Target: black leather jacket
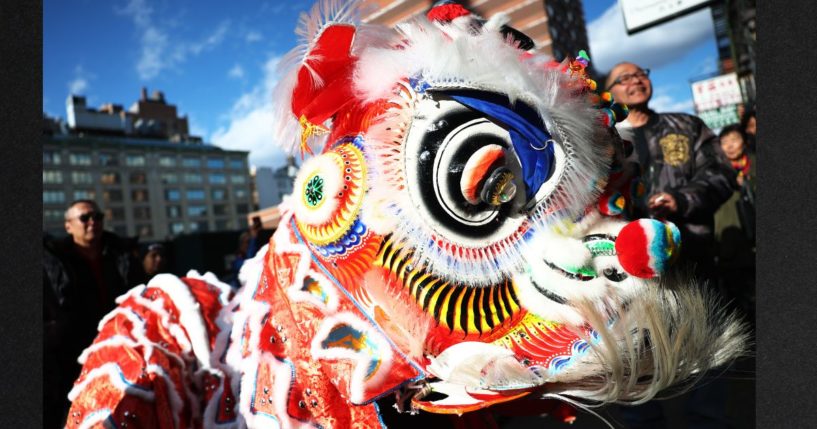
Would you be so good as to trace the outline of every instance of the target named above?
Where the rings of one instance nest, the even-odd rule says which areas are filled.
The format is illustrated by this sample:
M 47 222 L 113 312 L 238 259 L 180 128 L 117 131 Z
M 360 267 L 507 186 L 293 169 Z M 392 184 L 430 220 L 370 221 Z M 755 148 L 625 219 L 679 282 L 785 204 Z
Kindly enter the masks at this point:
M 650 118 L 645 125 L 637 128 L 627 127 L 626 122 L 617 127 L 623 138 L 632 142 L 635 148 L 633 155 L 642 167 L 642 178 L 646 187 L 645 198 L 636 204 L 636 213 L 641 217 L 647 217 L 646 200 L 652 193 L 667 192 L 674 196 L 679 209 L 669 220 L 677 224 L 682 234 L 682 257 L 698 264 L 711 264 L 714 241 L 714 214 L 736 189 L 736 175 L 722 151 L 717 137 L 698 117 L 681 113 L 651 113 Z

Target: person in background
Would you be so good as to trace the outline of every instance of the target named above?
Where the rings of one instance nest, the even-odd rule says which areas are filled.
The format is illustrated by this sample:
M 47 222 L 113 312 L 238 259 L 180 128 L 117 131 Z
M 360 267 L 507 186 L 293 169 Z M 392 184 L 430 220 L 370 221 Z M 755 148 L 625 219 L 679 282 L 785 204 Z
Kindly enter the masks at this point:
M 717 262 L 719 281 L 725 293 L 748 318 L 750 322 L 754 320 L 755 266 L 755 188 L 756 172 L 755 155 L 749 152 L 742 126 L 735 124 L 723 128 L 719 134 L 721 147 L 737 174 L 737 188 L 729 199 L 715 214 L 715 232 L 717 243 Z
M 44 419 L 48 428 L 63 426 L 69 405 L 67 395 L 81 368 L 77 360 L 83 350 L 92 343 L 97 333 L 97 326 L 103 316 L 115 308 L 115 299 L 127 291 L 129 277 L 135 263 L 126 242 L 116 235 L 104 230 L 104 214 L 93 200 L 78 200 L 71 203 L 65 212 L 65 229 L 68 234 L 64 239 L 60 240 L 44 236 L 43 280 L 44 286 L 44 347 L 49 357 L 44 363 Z
M 167 254 L 164 246 L 160 243 L 154 243 L 141 246 L 138 253 L 138 259 L 141 263 L 135 273 L 134 279 L 129 282 L 131 286 L 142 284 L 147 284 L 151 278 L 160 273 L 167 272 Z
M 238 278 L 238 274 L 245 261 L 255 256 L 257 252 L 269 239 L 272 232 L 263 230 L 262 223 L 260 217 L 254 215 L 248 230 L 240 234 L 238 247 L 231 265 L 229 283 L 235 288 L 241 287 Z
M 682 249 L 679 262 L 681 269 L 691 271 L 703 287 L 717 286 L 714 251 L 714 213 L 732 194 L 735 188 L 736 175 L 725 157 L 716 136 L 697 116 L 681 113 L 658 113 L 649 108 L 653 91 L 649 70 L 630 62 L 622 62 L 612 67 L 604 85 L 616 102 L 625 104 L 630 108 L 627 119 L 615 125 L 623 138 L 633 143 L 633 154 L 642 170 L 642 179 L 645 186 L 645 199 L 635 202 L 634 212 L 637 217 L 650 217 L 673 222 L 682 233 Z M 708 377 L 686 397 L 686 414 L 689 428 L 726 428 L 730 424 L 726 420 L 726 402 L 728 387 L 723 377 L 713 378 Z M 668 427 L 660 402 L 651 401 L 638 406 L 625 406 L 620 408 L 621 416 L 631 429 Z
M 684 250 L 681 254 L 683 262 L 693 267 L 699 278 L 712 280 L 714 271 L 714 213 L 732 194 L 735 184 L 735 174 L 722 151 L 717 137 L 698 117 L 683 113 L 657 113 L 648 107 L 653 92 L 648 70 L 629 62 L 623 62 L 614 66 L 607 78 L 606 87 L 617 102 L 626 104 L 629 108 L 629 114 L 626 120 L 616 125 L 623 139 L 631 141 L 634 147 L 633 153 L 642 169 L 642 179 L 646 188 L 645 199 L 636 203 L 636 215 L 668 220 L 676 224 L 681 231 Z

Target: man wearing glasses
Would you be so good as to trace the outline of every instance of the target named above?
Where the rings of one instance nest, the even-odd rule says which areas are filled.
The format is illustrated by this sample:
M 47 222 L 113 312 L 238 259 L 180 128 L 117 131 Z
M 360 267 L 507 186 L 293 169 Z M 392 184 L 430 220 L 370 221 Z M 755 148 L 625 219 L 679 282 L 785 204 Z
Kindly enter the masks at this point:
M 45 427 L 63 427 L 69 404 L 67 395 L 81 368 L 77 361 L 83 349 L 92 344 L 97 332 L 97 325 L 103 316 L 115 308 L 115 299 L 127 291 L 130 286 L 128 279 L 134 265 L 131 254 L 124 241 L 114 234 L 103 230 L 104 215 L 95 202 L 90 200 L 79 200 L 70 204 L 65 213 L 65 228 L 68 236 L 61 240 L 43 240 L 45 245 L 43 272 L 44 288 L 45 374 L 44 381 Z
M 718 138 L 698 117 L 682 113 L 657 113 L 647 107 L 653 92 L 648 70 L 630 62 L 622 62 L 612 68 L 604 85 L 616 101 L 629 106 L 629 116 L 616 126 L 623 139 L 631 141 L 634 147 L 633 156 L 641 166 L 641 176 L 646 189 L 644 200 L 635 202 L 636 217 L 648 216 L 671 221 L 679 227 L 682 235 L 681 260 L 690 265 L 699 281 L 710 286 L 715 284 L 714 255 L 714 213 L 732 194 L 736 186 L 735 174 L 720 147 Z M 727 386 L 722 378 L 705 380 L 690 393 L 685 404 L 688 427 L 729 427 L 725 417 Z M 621 407 L 621 414 L 629 429 L 667 427 L 660 403 L 652 401 L 636 407 Z
M 636 204 L 638 215 L 670 220 L 681 229 L 684 250 L 681 257 L 694 264 L 697 273 L 704 278 L 712 278 L 714 265 L 714 213 L 731 195 L 736 185 L 734 173 L 720 147 L 717 136 L 696 116 L 682 113 L 657 113 L 647 107 L 653 92 L 648 70 L 628 62 L 622 62 L 613 67 L 606 81 L 606 87 L 617 102 L 626 104 L 629 108 L 629 116 L 616 127 L 624 139 L 633 142 L 634 154 L 642 169 L 642 176 L 646 189 L 646 199 Z

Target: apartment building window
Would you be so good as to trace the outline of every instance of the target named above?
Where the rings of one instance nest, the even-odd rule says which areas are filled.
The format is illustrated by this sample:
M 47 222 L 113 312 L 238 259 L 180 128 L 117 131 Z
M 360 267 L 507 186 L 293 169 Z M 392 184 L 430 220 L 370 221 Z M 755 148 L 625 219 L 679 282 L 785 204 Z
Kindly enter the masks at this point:
M 213 184 L 226 184 L 226 177 L 224 174 L 220 173 L 210 173 L 208 177 L 210 183 Z
M 175 173 L 163 173 L 160 175 L 160 179 L 163 184 L 174 184 L 178 183 L 178 175 Z
M 47 170 L 43 170 L 43 184 L 62 184 L 63 180 L 62 173 L 59 171 Z
M 175 156 L 164 155 L 159 157 L 159 165 L 163 167 L 176 167 L 177 164 Z
M 59 152 L 51 150 L 44 150 L 43 155 L 43 165 L 61 165 L 61 156 Z
M 235 199 L 243 199 L 247 197 L 248 193 L 249 192 L 245 189 L 241 188 L 237 188 L 233 190 L 234 194 Z
M 45 221 L 49 223 L 60 222 L 64 222 L 64 210 L 58 209 L 43 209 L 43 217 Z
M 225 165 L 224 159 L 218 158 L 213 158 L 211 157 L 207 159 L 207 167 L 213 169 L 223 169 Z
M 73 153 L 69 154 L 69 164 L 76 166 L 91 166 L 91 154 L 84 152 L 79 152 L 77 153 Z
M 237 204 L 236 207 L 236 211 L 238 215 L 241 215 L 246 214 L 249 212 L 249 208 L 248 204 Z
M 227 193 L 226 189 L 212 189 L 211 192 L 211 198 L 215 201 L 219 201 L 226 200 L 227 198 Z
M 174 219 L 181 218 L 181 212 L 182 214 L 181 206 L 175 205 L 168 205 L 170 206 L 166 206 L 166 213 L 168 218 Z
M 129 154 L 127 155 L 126 156 L 126 165 L 128 166 L 135 167 L 144 166 L 145 164 L 145 159 L 144 155 Z
M 226 215 L 228 214 L 227 207 L 225 204 L 217 204 L 213 206 L 213 214 L 217 216 Z
M 113 172 L 103 172 L 100 176 L 100 182 L 104 185 L 117 185 L 121 182 L 119 173 Z
M 43 204 L 65 204 L 65 193 L 62 191 L 43 191 Z
M 207 207 L 203 205 L 191 205 L 187 207 L 187 213 L 188 217 L 199 217 L 206 216 L 207 214 Z
M 71 173 L 72 184 L 93 184 L 93 178 L 91 173 L 86 171 L 75 171 Z
M 125 213 L 123 208 L 119 207 L 111 207 L 104 210 L 105 214 L 105 220 L 110 221 L 125 221 Z
M 91 200 L 95 200 L 95 192 L 92 190 L 75 190 L 73 193 L 73 199 L 75 200 L 86 199 Z
M 134 172 L 130 173 L 129 179 L 129 183 L 132 184 L 146 184 L 147 182 L 146 177 L 146 173 L 141 171 L 136 171 L 138 172 Z
M 208 231 L 208 222 L 206 221 L 199 221 L 197 222 L 190 222 L 188 225 L 188 231 L 193 232 L 204 232 Z
M 187 190 L 186 191 L 186 198 L 189 200 L 204 200 L 205 198 L 205 194 L 204 190 L 200 189 L 189 189 Z
M 166 190 L 165 191 L 165 200 L 168 201 L 179 201 L 181 198 L 181 194 L 179 190 L 177 189 L 168 189 Z
M 236 184 L 242 184 L 246 183 L 246 176 L 244 175 L 232 175 L 231 178 L 231 183 Z
M 131 200 L 136 203 L 141 203 L 150 201 L 149 200 L 149 195 L 147 190 L 142 189 L 138 189 L 136 190 L 132 190 L 131 195 Z
M 114 153 L 101 153 L 99 156 L 99 164 L 103 166 L 118 166 L 119 164 L 118 155 Z
M 168 230 L 169 230 L 171 234 L 175 235 L 183 233 L 185 228 L 184 227 L 184 223 L 182 222 L 172 222 L 168 224 Z
M 111 203 L 117 203 L 123 201 L 123 194 L 121 190 L 115 189 L 110 190 L 104 190 L 102 194 L 102 199 L 104 204 Z
M 197 173 L 184 173 L 183 177 L 184 183 L 198 184 L 203 183 L 203 179 L 201 174 Z
M 182 165 L 183 167 L 194 168 L 200 168 L 201 166 L 201 159 L 197 157 L 184 157 L 182 160 Z
M 133 211 L 134 219 L 139 220 L 149 220 L 151 219 L 151 215 L 150 208 L 148 207 L 134 207 Z
M 240 159 L 232 159 L 229 161 L 229 165 L 231 169 L 236 169 L 236 170 L 245 168 L 244 161 Z
M 216 220 L 215 223 L 215 230 L 218 231 L 222 231 L 232 229 L 232 221 L 227 219 L 223 219 L 225 220 Z

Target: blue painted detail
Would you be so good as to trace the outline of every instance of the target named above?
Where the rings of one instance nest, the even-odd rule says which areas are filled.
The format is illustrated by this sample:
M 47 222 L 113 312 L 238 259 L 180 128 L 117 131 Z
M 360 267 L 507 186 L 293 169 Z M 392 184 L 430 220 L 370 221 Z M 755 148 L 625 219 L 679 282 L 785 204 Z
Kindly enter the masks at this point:
M 352 350 L 357 353 L 363 353 L 370 358 L 365 379 L 367 380 L 371 378 L 380 366 L 381 362 L 380 356 L 381 352 L 375 342 L 370 338 L 368 334 L 345 324 L 340 324 L 333 327 L 326 337 L 321 341 L 321 345 L 324 349 L 341 348 Z
M 360 245 L 363 237 L 367 231 L 367 227 L 358 218 L 343 237 L 337 241 L 324 246 L 313 246 L 322 257 L 327 258 L 346 254 L 348 250 Z
M 329 298 L 327 294 L 323 289 L 319 281 L 308 275 L 303 279 L 302 286 L 300 290 L 311 295 L 315 297 L 319 300 L 324 304 L 328 304 Z M 315 286 L 315 288 L 310 288 L 310 286 Z
M 422 75 L 418 73 L 418 74 L 414 76 L 409 78 L 409 83 L 416 93 L 421 94 L 425 93 L 430 86 L 422 77 Z
M 571 356 L 559 356 L 552 359 L 548 367 L 548 371 L 555 374 L 568 367 L 575 361 L 583 357 L 591 349 L 591 345 L 586 340 L 578 340 L 571 347 Z M 590 340 L 593 344 L 597 344 L 600 340 L 599 334 L 594 329 L 590 333 Z
M 522 164 L 523 178 L 526 185 L 526 197 L 528 201 L 532 199 L 541 186 L 550 176 L 554 162 L 554 147 L 551 136 L 538 114 L 529 108 L 524 110 L 523 105 L 513 106 L 509 104 L 506 97 L 483 91 L 443 91 L 443 93 L 450 96 L 463 105 L 483 113 L 506 126 L 517 156 Z

